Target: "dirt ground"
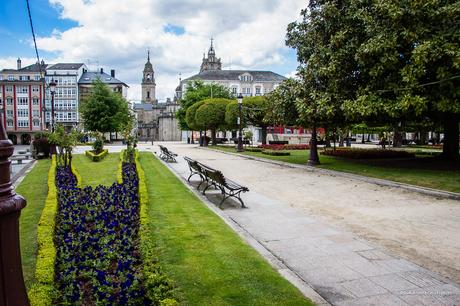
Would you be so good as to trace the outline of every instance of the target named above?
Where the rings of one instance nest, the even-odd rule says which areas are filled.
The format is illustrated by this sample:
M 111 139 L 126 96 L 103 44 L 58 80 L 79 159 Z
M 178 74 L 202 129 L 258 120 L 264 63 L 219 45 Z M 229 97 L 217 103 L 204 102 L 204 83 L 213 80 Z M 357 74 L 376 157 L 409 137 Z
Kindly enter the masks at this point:
M 436 198 L 399 188 L 384 187 L 362 181 L 314 172 L 303 169 L 288 168 L 268 163 L 255 161 L 213 151 L 200 149 L 188 145 L 167 143 L 168 148 L 182 156 L 190 156 L 220 170 L 228 177 L 248 187 L 252 191 L 263 194 L 297 208 L 306 214 L 323 220 L 334 226 L 348 230 L 376 245 L 383 246 L 391 253 L 407 259 L 460 283 L 460 201 Z

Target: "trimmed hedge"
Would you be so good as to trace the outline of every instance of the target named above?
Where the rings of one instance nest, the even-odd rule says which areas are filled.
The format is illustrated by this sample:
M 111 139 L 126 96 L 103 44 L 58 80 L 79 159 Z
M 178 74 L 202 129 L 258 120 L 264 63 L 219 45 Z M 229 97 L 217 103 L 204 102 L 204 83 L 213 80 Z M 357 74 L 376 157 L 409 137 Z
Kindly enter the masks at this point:
M 177 301 L 174 298 L 174 287 L 171 281 L 163 272 L 156 256 L 156 249 L 154 240 L 150 238 L 154 235 L 149 225 L 148 210 L 148 192 L 145 180 L 145 174 L 139 161 L 139 154 L 137 150 L 135 153 L 135 162 L 139 183 L 140 215 L 140 225 L 139 232 L 140 242 L 139 249 L 141 254 L 141 258 L 143 266 L 144 285 L 147 297 L 157 305 L 166 305 L 170 306 L 179 305 Z
M 276 156 L 289 156 L 290 154 L 290 152 L 288 152 L 280 150 L 264 150 L 263 149 L 262 154 Z
M 415 157 L 415 153 L 405 151 L 384 149 L 369 149 L 347 148 L 336 148 L 336 150 L 328 149 L 323 151 L 322 155 L 334 156 L 339 157 L 355 159 L 375 159 L 398 158 L 411 158 Z
M 50 169 L 48 175 L 48 193 L 42 213 L 39 222 L 37 230 L 37 257 L 35 275 L 36 281 L 32 286 L 28 293 L 31 306 L 51 305 L 55 297 L 58 293 L 54 285 L 56 250 L 53 240 L 54 235 L 55 219 L 57 208 L 57 191 L 55 183 L 56 171 L 56 162 L 55 155 L 53 155 Z
M 90 158 L 93 162 L 97 162 L 103 159 L 108 153 L 108 149 L 107 149 L 102 150 L 99 154 L 95 154 L 94 151 L 88 150 L 90 151 L 85 151 L 85 155 Z
M 246 147 L 245 146 L 244 151 L 253 152 L 262 152 L 263 150 L 262 148 L 258 147 Z
M 271 150 L 306 150 L 310 148 L 311 147 L 307 144 L 297 144 L 299 145 L 293 144 L 266 144 L 264 145 L 259 145 L 259 148 Z

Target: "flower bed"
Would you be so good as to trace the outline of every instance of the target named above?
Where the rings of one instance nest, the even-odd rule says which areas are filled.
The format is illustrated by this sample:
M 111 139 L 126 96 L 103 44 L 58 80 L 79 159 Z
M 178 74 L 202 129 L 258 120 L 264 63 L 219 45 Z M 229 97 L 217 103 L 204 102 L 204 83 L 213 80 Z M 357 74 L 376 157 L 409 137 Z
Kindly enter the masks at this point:
M 336 150 L 328 149 L 323 151 L 321 155 L 326 155 L 346 158 L 357 159 L 374 159 L 397 158 L 411 158 L 415 157 L 415 154 L 410 152 L 397 150 L 373 149 L 368 149 L 346 148 L 336 148 Z
M 90 158 L 93 162 L 97 162 L 101 160 L 108 154 L 108 150 L 106 148 L 99 153 L 94 152 L 96 151 L 91 150 L 85 151 L 85 155 Z
M 123 177 L 123 184 L 114 183 L 111 187 L 104 186 L 78 188 L 76 179 L 69 168 L 57 168 L 56 183 L 58 190 L 58 213 L 56 218 L 55 241 L 57 251 L 55 268 L 56 272 L 55 285 L 60 293 L 55 302 L 57 304 L 81 304 L 85 305 L 102 304 L 106 305 L 113 304 L 121 305 L 132 304 L 140 305 L 148 303 L 142 284 L 141 261 L 138 248 L 139 214 L 138 178 L 135 165 L 124 163 L 122 167 Z
M 271 150 L 306 150 L 310 148 L 311 147 L 307 144 L 301 144 L 297 145 L 293 144 L 268 144 L 264 145 L 259 145 L 259 149 L 260 148 Z
M 290 154 L 290 152 L 288 152 L 280 150 L 263 150 L 262 153 L 263 154 L 275 156 L 289 156 Z

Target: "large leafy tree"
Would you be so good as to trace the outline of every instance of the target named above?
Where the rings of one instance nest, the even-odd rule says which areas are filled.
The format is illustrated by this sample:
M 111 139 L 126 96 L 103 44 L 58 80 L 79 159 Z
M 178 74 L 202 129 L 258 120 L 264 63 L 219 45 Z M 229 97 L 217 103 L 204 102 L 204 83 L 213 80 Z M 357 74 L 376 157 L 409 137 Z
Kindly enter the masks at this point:
M 229 99 L 214 98 L 210 99 L 203 100 L 201 104 L 196 111 L 195 116 L 195 122 L 200 126 L 204 127 L 204 130 L 211 129 L 211 137 L 213 145 L 217 145 L 216 138 L 216 133 L 218 129 L 225 129 L 226 127 L 225 121 L 226 109 L 227 105 L 233 101 Z
M 346 103 L 344 109 L 347 113 L 365 116 L 383 114 L 393 121 L 430 121 L 443 123 L 445 139 L 443 151 L 444 156 L 457 159 L 459 155 L 460 79 L 460 32 L 458 28 L 460 21 L 460 3 L 456 0 L 398 1 L 376 1 L 352 0 L 350 6 L 358 18 L 362 21 L 366 39 L 360 46 L 354 57 L 360 66 L 360 72 L 366 80 L 359 90 L 357 98 Z
M 120 95 L 110 90 L 108 86 L 104 84 L 101 80 L 97 79 L 93 83 L 90 95 L 84 98 L 80 106 L 80 112 L 84 122 L 85 129 L 89 131 L 101 133 L 114 132 L 121 131 L 128 121 L 132 119 L 132 115 L 130 114 L 127 101 Z
M 189 107 L 198 102 L 204 100 L 208 98 L 221 98 L 230 99 L 232 96 L 230 90 L 224 86 L 217 84 L 206 84 L 201 80 L 195 80 L 187 84 L 185 93 L 183 97 L 179 102 L 182 107 L 177 111 L 176 116 L 178 119 L 181 130 L 196 130 L 187 124 L 186 114 Z

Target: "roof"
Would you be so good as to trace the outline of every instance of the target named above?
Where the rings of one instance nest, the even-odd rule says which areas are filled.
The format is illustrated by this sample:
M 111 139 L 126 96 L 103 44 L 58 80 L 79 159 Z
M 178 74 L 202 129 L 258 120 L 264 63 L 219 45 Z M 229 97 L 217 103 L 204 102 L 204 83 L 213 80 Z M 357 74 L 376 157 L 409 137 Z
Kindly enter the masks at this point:
M 31 72 L 40 72 L 39 66 L 38 63 L 34 63 L 34 64 L 26 66 L 18 70 L 16 69 L 4 69 L 0 71 L 4 73 L 9 72 L 14 73 L 14 72 L 18 73 Z M 43 63 L 41 65 L 41 70 L 43 73 L 47 69 L 48 65 Z
M 52 70 L 71 70 L 78 69 L 84 65 L 83 63 L 58 63 L 48 67 L 47 69 Z
M 96 79 L 100 79 L 103 83 L 108 84 L 119 84 L 128 87 L 130 86 L 106 73 L 96 72 L 84 72 L 78 82 L 78 84 L 92 84 Z
M 182 81 L 186 81 L 199 79 L 206 80 L 238 80 L 238 77 L 242 74 L 247 73 L 251 74 L 253 78 L 253 82 L 280 82 L 286 79 L 285 77 L 273 72 L 269 71 L 262 71 L 240 70 L 207 70 L 186 79 Z

